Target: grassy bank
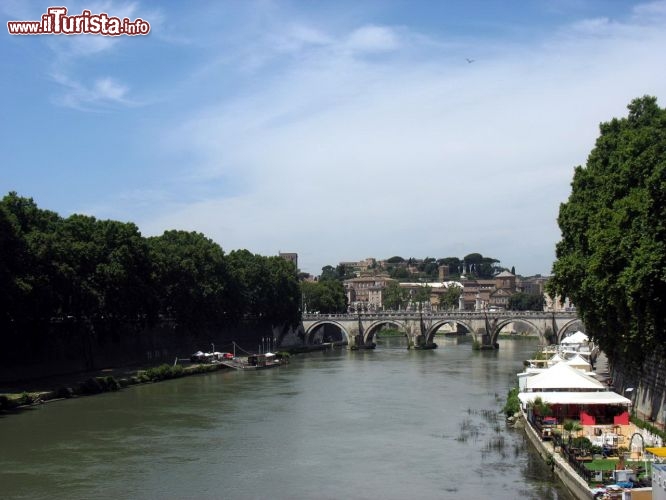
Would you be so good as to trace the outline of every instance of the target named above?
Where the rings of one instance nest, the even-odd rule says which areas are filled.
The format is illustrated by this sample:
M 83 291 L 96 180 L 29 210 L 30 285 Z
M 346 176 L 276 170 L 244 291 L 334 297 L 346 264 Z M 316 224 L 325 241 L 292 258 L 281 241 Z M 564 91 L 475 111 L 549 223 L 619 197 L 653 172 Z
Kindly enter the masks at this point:
M 134 385 L 149 383 L 191 375 L 215 371 L 227 367 L 216 364 L 195 364 L 188 366 L 162 364 L 162 365 L 136 371 L 133 375 L 117 377 L 112 375 L 93 376 L 81 381 L 58 385 L 51 390 L 29 391 L 23 391 L 19 393 L 5 393 L 0 396 L 0 412 L 16 411 L 24 407 L 50 401 L 115 391 Z

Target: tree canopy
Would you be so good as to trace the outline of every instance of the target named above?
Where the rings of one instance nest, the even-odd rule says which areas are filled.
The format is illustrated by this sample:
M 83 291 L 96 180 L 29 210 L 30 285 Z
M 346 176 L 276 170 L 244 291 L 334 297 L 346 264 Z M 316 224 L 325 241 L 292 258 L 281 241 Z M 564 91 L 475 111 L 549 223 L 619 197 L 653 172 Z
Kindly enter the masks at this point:
M 644 354 L 663 347 L 666 340 L 664 329 L 664 307 L 666 303 L 666 110 L 659 108 L 655 97 L 645 96 L 631 101 L 627 118 L 615 118 L 600 125 L 600 134 L 585 166 L 575 167 L 570 197 L 561 205 L 558 220 L 562 237 L 556 248 L 556 260 L 549 286 L 549 293 L 572 299 L 589 333 L 612 358 L 622 356 L 642 361 Z
M 300 317 L 300 291 L 295 265 L 281 258 L 255 255 L 246 250 L 235 251 L 226 256 L 220 245 L 198 232 L 167 231 L 161 236 L 144 238 L 134 223 L 107 220 L 76 214 L 63 218 L 54 212 L 38 208 L 34 201 L 11 192 L 0 200 L 0 336 L 21 335 L 23 329 L 47 333 L 47 327 L 27 328 L 26 325 L 45 324 L 55 321 L 143 324 L 166 318 L 174 320 L 180 329 L 194 331 L 202 325 L 222 325 L 249 318 L 269 324 L 297 324 Z
M 408 291 L 400 287 L 399 283 L 395 281 L 388 281 L 383 293 L 383 303 L 386 308 L 390 310 L 396 310 L 404 308 L 408 302 Z
M 303 297 L 304 307 L 309 312 L 317 311 L 324 314 L 337 313 L 344 313 L 347 309 L 347 297 L 343 286 L 340 281 L 333 279 L 326 279 L 315 282 L 311 282 L 305 281 L 301 282 L 301 292 Z
M 520 292 L 514 294 L 509 298 L 508 307 L 510 310 L 525 311 L 542 311 L 544 306 L 544 295 L 540 293 L 533 294 Z

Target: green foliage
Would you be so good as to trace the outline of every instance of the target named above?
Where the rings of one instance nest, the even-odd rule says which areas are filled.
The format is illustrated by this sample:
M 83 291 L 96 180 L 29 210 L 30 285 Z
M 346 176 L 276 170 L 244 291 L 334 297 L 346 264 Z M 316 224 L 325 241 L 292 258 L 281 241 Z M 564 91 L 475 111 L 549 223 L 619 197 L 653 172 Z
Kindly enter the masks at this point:
M 506 402 L 503 407 L 502 411 L 506 417 L 512 416 L 520 411 L 520 401 L 518 397 L 519 389 L 518 387 L 513 387 L 515 388 L 510 389 L 508 393 Z
M 576 166 L 569 200 L 561 205 L 558 221 L 563 236 L 556 248 L 556 260 L 548 289 L 551 295 L 567 296 L 573 300 L 589 334 L 612 359 L 621 358 L 626 361 L 640 363 L 646 354 L 664 346 L 666 339 L 664 308 L 666 304 L 666 111 L 657 107 L 656 98 L 647 96 L 631 101 L 628 118 L 614 119 L 600 125 L 600 135 L 585 167 Z
M 403 266 L 398 266 L 394 267 L 389 267 L 389 276 L 394 279 L 400 281 L 405 281 L 410 279 L 411 275 L 407 267 Z
M 385 338 L 386 337 L 403 337 L 407 334 L 405 332 L 394 327 L 382 327 L 377 333 L 377 337 Z
M 403 309 L 406 305 L 408 301 L 408 293 L 406 289 L 401 288 L 398 282 L 394 281 L 389 281 L 384 290 L 382 296 L 383 304 L 386 309 L 393 310 Z
M 317 311 L 321 313 L 341 313 L 347 310 L 347 297 L 343 286 L 340 281 L 329 279 L 313 282 L 301 282 L 300 286 L 303 299 L 304 305 L 308 312 Z
M 552 407 L 543 401 L 541 397 L 537 397 L 531 404 L 534 413 L 542 417 L 552 416 Z
M 232 291 L 238 285 L 231 278 L 222 248 L 217 244 L 200 233 L 180 231 L 166 231 L 163 235 L 148 239 L 154 267 L 154 278 L 158 289 L 162 291 L 160 295 L 160 309 L 167 316 L 175 319 L 179 324 L 189 328 L 195 328 L 210 322 L 220 322 L 227 315 L 235 318 L 240 314 L 239 305 L 240 297 L 234 297 Z
M 117 335 L 127 335 L 162 318 L 175 320 L 177 331 L 195 332 L 206 326 L 218 327 L 249 318 L 273 325 L 296 325 L 300 318 L 301 298 L 296 269 L 292 263 L 278 257 L 264 257 L 242 250 L 226 255 L 218 244 L 200 233 L 180 231 L 167 231 L 159 237 L 144 238 L 134 224 L 75 214 L 64 219 L 54 212 L 38 208 L 34 201 L 11 192 L 0 200 L 0 340 L 6 353 L 30 351 L 33 346 L 47 343 L 51 323 L 69 323 L 71 335 L 79 336 L 86 363 L 90 363 L 90 338 L 94 338 L 98 326 Z M 91 381 L 85 389 L 91 391 L 99 390 Z M 29 336 L 24 331 L 39 332 Z
M 138 376 L 144 375 L 148 380 L 153 381 L 158 381 L 180 377 L 184 375 L 183 367 L 180 365 L 176 365 L 174 366 L 166 364 L 162 364 L 162 365 L 155 367 L 150 368 L 146 370 Z
M 18 399 L 17 402 L 20 405 L 27 405 L 32 404 L 35 400 L 35 399 L 32 394 L 31 394 L 27 392 L 23 392 Z
M 118 391 L 121 387 L 120 383 L 112 376 L 106 376 L 104 377 L 100 377 L 97 379 L 101 378 L 100 382 L 103 387 L 105 391 Z
M 464 273 L 462 261 L 456 257 L 445 257 L 447 258 L 438 259 L 438 265 L 443 265 L 448 267 L 449 273 L 451 276 L 455 276 L 457 277 Z
M 573 439 L 571 445 L 572 447 L 581 449 L 586 450 L 591 450 L 592 446 L 592 443 L 587 437 L 583 436 L 578 436 Z
M 543 311 L 544 303 L 544 298 L 543 294 L 531 294 L 520 292 L 510 296 L 508 306 L 510 310 L 525 311 Z
M 647 430 L 651 433 L 658 436 L 663 440 L 666 441 L 666 432 L 663 430 L 658 428 L 654 425 L 648 422 L 646 422 L 634 416 L 630 417 L 631 422 L 641 429 Z
M 583 428 L 579 422 L 571 420 L 568 420 L 564 422 L 563 426 L 563 430 L 567 432 L 568 436 L 570 436 L 579 432 L 583 429 Z
M 99 379 L 101 378 L 92 377 L 79 384 L 78 393 L 86 395 L 97 394 L 104 392 L 104 388 L 101 383 Z
M 502 268 L 496 265 L 500 260 L 488 257 L 483 257 L 483 255 L 479 253 L 472 253 L 465 256 L 463 260 L 464 266 L 463 272 L 467 273 L 469 276 L 481 279 L 490 279 Z
M 449 310 L 457 309 L 459 304 L 459 299 L 463 292 L 462 288 L 458 286 L 449 286 L 444 293 L 439 295 L 439 303 L 440 307 Z
M 419 304 L 419 308 L 422 308 L 423 305 L 430 302 L 430 297 L 432 289 L 430 286 L 423 286 L 418 289 L 414 295 L 413 300 Z

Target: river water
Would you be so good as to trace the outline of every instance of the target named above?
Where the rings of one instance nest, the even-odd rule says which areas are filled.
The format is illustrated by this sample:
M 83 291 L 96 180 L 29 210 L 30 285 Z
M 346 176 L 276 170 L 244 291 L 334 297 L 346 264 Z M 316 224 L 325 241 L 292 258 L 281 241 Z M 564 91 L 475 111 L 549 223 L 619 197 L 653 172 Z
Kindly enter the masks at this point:
M 532 452 L 521 431 L 507 429 L 498 413 L 521 365 L 538 347 L 535 339 L 501 340 L 498 352 L 474 352 L 469 339 L 438 339 L 439 349 L 430 351 L 408 351 L 402 338 L 380 340 L 376 351 L 337 350 L 294 356 L 288 366 L 257 372 L 224 371 L 125 389 L 120 392 L 47 404 L 22 413 L 0 418 L 0 498 L 135 499 L 267 499 L 379 499 L 514 498 L 571 499 L 554 481 L 547 466 Z

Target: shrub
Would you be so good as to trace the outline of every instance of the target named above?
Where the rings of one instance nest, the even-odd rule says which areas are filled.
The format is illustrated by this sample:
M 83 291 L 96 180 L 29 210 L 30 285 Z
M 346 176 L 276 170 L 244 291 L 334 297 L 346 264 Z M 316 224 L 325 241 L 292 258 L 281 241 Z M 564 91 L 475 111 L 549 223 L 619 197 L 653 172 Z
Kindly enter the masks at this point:
M 17 401 L 19 406 L 20 405 L 27 405 L 31 404 L 35 401 L 34 400 L 33 396 L 29 393 L 27 392 L 23 392 L 20 396 Z
M 71 398 L 74 394 L 74 390 L 70 387 L 60 387 L 60 388 L 56 390 L 56 397 L 61 398 Z
M 582 449 L 587 450 L 591 450 L 592 446 L 592 444 L 590 440 L 586 437 L 584 436 L 580 436 L 582 437 L 577 437 L 572 440 L 572 445 L 573 447 Z
M 647 430 L 651 433 L 660 437 L 666 441 L 666 432 L 649 423 L 635 417 L 631 417 L 631 422 L 641 429 Z
M 116 391 L 120 389 L 120 385 L 116 379 L 112 376 L 108 376 L 104 377 L 96 377 L 96 379 L 102 389 L 103 392 Z
M 150 368 L 144 372 L 147 378 L 152 381 L 157 381 L 180 377 L 183 376 L 184 372 L 183 367 L 179 365 L 174 366 L 166 364 L 162 364 L 162 365 L 155 367 Z
M 79 393 L 84 394 L 98 394 L 104 391 L 102 386 L 97 378 L 93 378 L 91 377 L 79 385 Z
M 518 397 L 518 393 L 519 391 L 518 387 L 513 387 L 515 388 L 510 389 L 508 393 L 506 402 L 502 410 L 506 417 L 509 417 L 520 411 L 520 401 Z

